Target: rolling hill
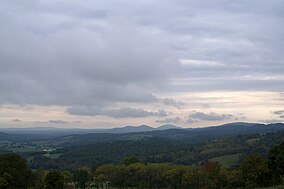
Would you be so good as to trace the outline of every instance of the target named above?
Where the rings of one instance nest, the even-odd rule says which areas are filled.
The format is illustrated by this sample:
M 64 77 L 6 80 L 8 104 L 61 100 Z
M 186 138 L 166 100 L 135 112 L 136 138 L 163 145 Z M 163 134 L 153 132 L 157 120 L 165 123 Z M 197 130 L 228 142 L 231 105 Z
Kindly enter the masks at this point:
M 165 125 L 155 128 L 146 125 L 136 126 L 128 126 L 119 128 L 107 129 L 70 129 L 48 128 L 30 128 L 25 130 L 21 129 L 0 129 L 10 133 L 0 133 L 0 140 L 17 141 L 30 141 L 43 140 L 62 145 L 71 145 L 90 144 L 100 142 L 119 140 L 140 140 L 138 139 L 157 137 L 178 140 L 189 142 L 197 142 L 217 138 L 223 136 L 230 136 L 244 134 L 264 133 L 284 130 L 284 124 L 280 123 L 270 124 L 248 123 L 237 122 L 235 123 L 231 123 L 218 126 L 214 126 L 201 128 L 195 128 L 185 129 L 171 125 Z

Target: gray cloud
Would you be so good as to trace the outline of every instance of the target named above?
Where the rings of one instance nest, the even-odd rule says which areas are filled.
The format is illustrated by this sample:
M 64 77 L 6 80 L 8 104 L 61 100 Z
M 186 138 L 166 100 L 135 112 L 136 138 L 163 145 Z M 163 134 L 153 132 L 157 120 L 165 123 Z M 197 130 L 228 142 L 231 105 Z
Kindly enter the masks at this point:
M 181 101 L 177 100 L 176 100 L 172 98 L 163 98 L 165 99 L 161 99 L 161 100 L 165 105 L 172 106 L 179 108 L 184 105 L 186 104 Z
M 67 121 L 59 120 L 49 120 L 48 123 L 55 124 L 64 124 L 69 123 Z
M 200 120 L 191 119 L 190 117 L 189 117 L 186 122 L 187 123 L 189 124 L 196 123 Z
M 275 111 L 272 113 L 276 115 L 279 116 L 279 120 L 280 119 L 284 119 L 284 110 L 277 110 L 279 111 Z M 284 120 L 282 120 L 282 121 L 283 121 Z
M 194 112 L 192 113 L 188 116 L 190 121 L 194 120 L 209 121 L 220 121 L 233 118 L 233 115 L 229 114 L 219 114 L 212 112 L 208 113 L 198 112 Z
M 22 120 L 16 119 L 12 119 L 13 122 L 22 122 Z
M 75 123 L 80 124 L 84 122 L 80 121 L 73 121 L 73 123 Z
M 168 113 L 167 112 L 163 110 L 158 110 L 160 111 L 154 112 L 146 111 L 142 109 L 128 108 L 120 108 L 118 109 L 114 109 L 106 111 L 105 114 L 107 116 L 117 118 L 134 117 L 143 117 L 154 116 L 163 117 L 168 115 Z
M 261 120 L 258 122 L 267 123 L 284 123 L 284 120 L 276 119 L 270 119 L 268 120 Z
M 245 79 L 240 77 L 238 78 L 231 78 L 235 76 L 233 76 L 221 77 L 223 78 L 216 76 L 218 77 L 210 76 L 212 77 L 202 78 L 197 78 L 199 77 L 192 78 L 188 78 L 185 80 L 177 80 L 172 88 L 172 90 L 178 91 L 181 92 L 197 92 L 216 91 L 220 91 L 224 90 L 231 91 L 273 91 L 282 87 L 284 80 L 273 80 L 275 79 L 267 80 L 263 80 L 260 76 L 259 79 Z
M 83 3 L 78 1 L 36 1 L 28 0 L 24 2 L 19 1 L 1 0 L 0 5 L 0 104 L 87 106 L 91 109 L 95 106 L 105 106 L 110 107 L 119 102 L 142 103 L 154 103 L 160 100 L 159 94 L 195 91 L 240 90 L 283 91 L 284 73 L 283 61 L 284 41 L 283 4 L 282 0 L 268 1 L 262 1 L 254 0 L 250 1 L 208 0 L 146 1 L 130 2 L 125 0 L 117 1 L 87 1 Z M 166 97 L 163 104 L 179 107 L 183 103 Z M 209 119 L 222 119 L 218 116 L 209 114 Z M 120 113 L 114 112 L 108 112 L 119 117 Z M 82 109 L 83 115 L 89 112 Z M 138 114 L 143 115 L 143 111 L 139 110 Z M 119 112 L 127 111 L 122 108 Z M 97 112 L 94 108 L 91 112 Z
M 281 115 L 284 114 L 284 110 L 280 110 L 272 112 L 277 115 Z
M 101 107 L 80 106 L 74 106 L 76 107 L 71 107 L 66 110 L 66 112 L 72 115 L 79 115 L 92 116 L 96 116 L 100 115 L 105 116 L 116 118 L 126 118 L 131 117 L 135 118 L 140 117 L 147 117 L 151 116 L 164 117 L 170 114 L 164 110 L 154 111 L 146 111 L 142 109 L 131 108 L 125 107 L 127 108 L 108 109 Z
M 182 122 L 182 119 L 179 117 L 175 117 L 173 118 L 168 118 L 160 120 L 157 120 L 154 122 L 166 124 L 168 123 L 172 123 L 177 124 Z
M 244 114 L 240 113 L 240 114 L 234 116 L 234 118 L 237 122 L 238 120 L 243 122 L 245 122 L 243 121 L 247 119 L 247 118 Z
M 104 113 L 104 111 L 102 107 L 92 106 L 75 106 L 67 108 L 66 112 L 72 115 L 81 115 L 88 116 L 103 115 Z
M 152 36 L 136 29 L 134 24 L 126 19 L 117 20 L 113 16 L 109 21 L 107 16 L 100 16 L 102 30 L 93 30 L 97 23 L 92 21 L 93 15 L 86 14 L 79 20 L 77 15 L 84 14 L 89 11 L 98 17 L 96 10 L 92 10 L 92 5 L 78 6 L 66 2 L 68 9 L 60 4 L 59 9 L 50 4 L 50 9 L 46 8 L 47 2 L 43 3 L 37 2 L 37 6 L 28 7 L 24 4 L 15 4 L 4 0 L 5 7 L 1 7 L 0 11 L 3 15 L 0 22 L 7 27 L 0 27 L 0 39 L 2 44 L 0 48 L 0 92 L 0 103 L 52 105 L 106 105 L 118 102 L 136 102 L 146 103 L 158 101 L 152 90 L 162 89 L 172 73 L 167 72 L 176 66 L 166 49 L 161 46 L 160 40 L 154 40 Z M 24 17 L 28 22 L 19 23 L 18 17 Z M 71 25 L 72 27 L 62 30 L 63 25 Z M 9 9 L 18 9 L 17 14 Z M 100 11 L 99 16 L 106 13 Z M 72 14 L 74 8 L 76 15 Z M 42 14 L 41 9 L 45 10 Z

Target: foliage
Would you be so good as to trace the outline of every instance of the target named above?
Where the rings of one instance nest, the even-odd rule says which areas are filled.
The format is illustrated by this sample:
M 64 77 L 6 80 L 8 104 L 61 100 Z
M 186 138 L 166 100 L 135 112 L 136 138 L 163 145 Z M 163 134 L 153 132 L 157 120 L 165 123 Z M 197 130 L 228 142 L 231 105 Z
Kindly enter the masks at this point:
M 33 185 L 32 189 L 43 189 L 44 187 L 44 180 L 46 176 L 47 173 L 48 172 L 42 169 L 37 169 L 39 170 L 35 170 L 32 174 L 33 182 L 32 186 Z
M 26 160 L 15 154 L 4 154 L 0 155 L 0 182 L 2 186 L 2 188 L 16 188 L 23 189 L 28 187 L 31 183 L 31 172 L 28 168 L 26 164 Z
M 88 171 L 84 169 L 79 169 L 81 170 L 78 170 L 74 173 L 73 178 L 73 179 L 75 183 L 76 187 L 82 188 L 84 189 L 86 187 L 88 180 L 89 182 L 91 177 Z
M 123 163 L 123 164 L 127 166 L 133 164 L 137 163 L 141 163 L 140 159 L 137 157 L 133 157 L 135 156 L 131 157 L 128 157 L 124 158 Z
M 226 138 L 199 143 L 191 144 L 164 139 L 154 138 L 137 141 L 120 141 L 113 143 L 104 143 L 93 145 L 96 148 L 89 148 L 92 146 L 80 146 L 82 151 L 62 149 L 62 155 L 65 159 L 67 153 L 70 159 L 62 162 L 61 156 L 56 160 L 50 160 L 49 167 L 59 167 L 64 168 L 66 164 L 73 167 L 79 167 L 79 169 L 67 171 L 67 169 L 54 171 L 43 169 L 38 169 L 31 172 L 23 158 L 18 155 L 12 154 L 6 154 L 0 155 L 0 189 L 25 189 L 29 186 L 32 186 L 28 189 L 51 189 L 84 188 L 101 188 L 112 187 L 117 188 L 178 189 L 217 189 L 252 188 L 272 186 L 276 184 L 280 184 L 284 177 L 284 142 L 275 146 L 269 151 L 270 146 L 280 139 L 276 139 L 280 133 L 268 133 L 264 135 L 250 135 Z M 226 167 L 216 161 L 207 161 L 213 157 L 218 157 L 223 153 L 229 153 L 237 154 L 238 150 L 243 152 L 239 154 L 240 160 L 240 164 L 233 167 Z M 100 159 L 108 158 L 113 159 L 117 156 L 114 162 L 110 161 L 106 164 L 101 164 L 101 162 L 91 161 L 91 154 Z M 81 155 L 81 162 L 75 161 L 78 157 L 74 158 L 72 155 L 76 156 Z M 92 149 L 87 152 L 86 149 Z M 56 161 L 56 165 L 52 164 Z M 109 155 L 113 157 L 106 157 Z M 193 165 L 192 163 L 198 161 Z
M 110 163 L 117 164 L 123 162 L 126 157 L 137 157 L 141 163 L 170 163 L 187 165 L 198 164 L 210 160 L 217 161 L 228 165 L 228 160 L 231 154 L 240 154 L 235 156 L 231 164 L 233 166 L 237 166 L 243 157 L 253 153 L 266 154 L 276 144 L 284 140 L 284 132 L 279 132 L 277 133 L 256 134 L 233 136 L 211 140 L 199 143 L 188 143 L 185 141 L 180 141 L 162 138 L 152 138 L 137 140 L 127 140 L 111 142 L 106 142 L 93 144 L 68 147 L 64 147 L 59 149 L 53 153 L 62 154 L 58 159 L 50 159 L 38 154 L 33 155 L 33 161 L 31 165 L 33 169 L 43 168 L 46 169 L 56 169 L 74 171 L 81 167 L 86 165 L 91 167 L 98 164 L 106 164 Z
M 64 187 L 64 178 L 60 172 L 56 171 L 50 171 L 46 176 L 44 181 L 45 185 L 44 189 L 63 189 Z
M 251 155 L 247 157 L 246 157 L 243 162 L 240 168 L 241 169 L 243 181 L 245 186 L 249 188 L 252 188 L 262 186 L 267 186 L 270 179 L 269 178 L 269 172 L 267 159 L 259 155 Z
M 283 179 L 284 175 L 284 141 L 279 145 L 274 147 L 269 153 L 268 162 L 270 170 L 274 170 L 270 173 L 272 174 L 273 182 L 275 184 L 279 184 L 281 181 L 281 176 Z
M 1 189 L 4 188 L 8 187 L 8 186 L 12 179 L 12 176 L 10 174 L 6 173 L 4 173 L 4 174 L 0 176 L 0 187 Z

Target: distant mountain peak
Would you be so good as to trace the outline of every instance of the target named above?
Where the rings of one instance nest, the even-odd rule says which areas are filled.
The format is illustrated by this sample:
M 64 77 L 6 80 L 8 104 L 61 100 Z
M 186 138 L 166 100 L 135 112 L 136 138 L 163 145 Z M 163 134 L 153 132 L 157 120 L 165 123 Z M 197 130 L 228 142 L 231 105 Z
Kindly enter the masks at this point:
M 153 127 L 146 125 L 142 125 L 138 126 L 132 126 L 132 127 L 145 128 L 149 128 L 153 129 Z
M 109 130 L 104 130 L 105 132 L 110 133 L 122 133 L 137 132 L 141 132 L 152 131 L 155 129 L 147 125 L 141 125 L 139 126 L 126 126 L 117 128 L 107 129 Z
M 263 124 L 257 123 L 243 122 L 230 122 L 232 123 L 227 123 L 220 126 L 234 126 L 234 125 L 238 126 L 242 125 L 240 126 L 250 126 L 261 125 Z
M 118 128 L 114 128 L 106 130 L 105 131 L 105 132 L 110 133 L 122 133 L 139 132 L 145 132 L 159 130 L 176 129 L 181 128 L 173 125 L 167 124 L 169 125 L 163 125 L 156 128 L 154 128 L 150 126 L 146 125 L 134 126 L 127 126 Z
M 182 129 L 179 127 L 174 125 L 168 124 L 164 125 L 163 125 L 156 128 L 157 130 L 161 130 L 174 129 Z

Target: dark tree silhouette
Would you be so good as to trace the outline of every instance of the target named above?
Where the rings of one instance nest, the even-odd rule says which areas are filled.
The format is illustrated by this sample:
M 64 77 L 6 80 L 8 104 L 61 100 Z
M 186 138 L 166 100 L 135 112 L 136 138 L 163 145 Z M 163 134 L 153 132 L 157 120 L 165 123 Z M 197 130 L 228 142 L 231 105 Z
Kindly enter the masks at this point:
M 269 168 L 271 171 L 272 178 L 272 182 L 275 184 L 279 184 L 281 181 L 281 176 L 283 176 L 284 174 L 284 142 L 283 142 L 279 145 L 274 147 L 269 153 L 268 162 Z
M 60 172 L 54 171 L 49 172 L 46 176 L 45 181 L 45 189 L 63 189 L 64 187 L 64 178 Z
M 3 154 L 1 155 L 0 156 L 0 183 L 5 186 L 3 186 L 3 188 L 12 189 L 24 189 L 28 187 L 31 183 L 31 172 L 28 168 L 26 164 L 26 160 L 15 154 Z

